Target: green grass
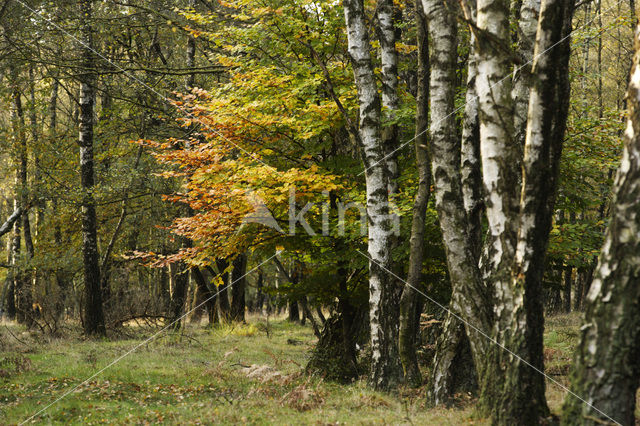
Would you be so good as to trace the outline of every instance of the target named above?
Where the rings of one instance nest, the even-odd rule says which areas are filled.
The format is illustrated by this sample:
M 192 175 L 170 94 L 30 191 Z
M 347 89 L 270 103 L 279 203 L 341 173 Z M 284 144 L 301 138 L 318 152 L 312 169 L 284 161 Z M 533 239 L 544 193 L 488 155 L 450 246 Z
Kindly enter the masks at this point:
M 474 415 L 472 401 L 463 402 L 456 408 L 427 409 L 425 405 L 425 389 L 403 389 L 390 394 L 373 392 L 362 379 L 350 385 L 340 385 L 301 374 L 316 340 L 310 328 L 292 324 L 282 319 L 267 323 L 262 319 L 252 317 L 247 325 L 221 326 L 212 329 L 189 324 L 181 333 L 162 333 L 149 342 L 142 343 L 156 332 L 151 329 L 128 328 L 129 336 L 113 336 L 108 340 L 83 339 L 79 330 L 69 329 L 65 338 L 51 338 L 28 332 L 14 324 L 0 324 L 0 424 L 20 423 L 65 394 L 105 367 L 109 367 L 37 416 L 33 422 L 48 424 L 147 424 L 151 423 L 184 424 L 462 424 L 486 424 Z M 545 362 L 547 373 L 561 384 L 568 385 L 567 376 L 579 337 L 580 313 L 548 317 L 545 334 Z M 566 392 L 559 387 L 548 382 L 547 395 L 553 413 L 559 413 Z M 136 350 L 113 365 L 108 365 L 137 346 Z
M 33 421 L 48 424 L 145 424 L 162 422 L 169 424 L 344 424 L 482 424 L 474 418 L 472 404 L 450 409 L 425 409 L 424 389 L 404 390 L 388 394 L 371 391 L 362 380 L 346 386 L 304 376 L 301 371 L 316 340 L 310 329 L 279 320 L 268 324 L 253 319 L 248 325 L 210 329 L 190 326 L 181 334 L 163 334 L 135 351 L 38 415 Z M 25 420 L 143 341 L 153 331 L 140 331 L 137 337 L 98 341 L 82 339 L 79 334 L 58 339 L 46 339 L 36 334 L 29 334 L 13 324 L 0 326 L 0 424 L 14 424 Z

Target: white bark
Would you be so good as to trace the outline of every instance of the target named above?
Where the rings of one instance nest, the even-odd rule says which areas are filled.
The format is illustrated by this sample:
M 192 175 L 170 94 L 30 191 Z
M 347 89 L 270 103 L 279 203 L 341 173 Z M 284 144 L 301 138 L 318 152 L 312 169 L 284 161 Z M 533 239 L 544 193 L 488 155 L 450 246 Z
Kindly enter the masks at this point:
M 394 11 L 393 0 L 378 0 L 378 11 L 380 51 L 382 70 L 382 104 L 384 108 L 384 121 L 395 121 L 399 106 L 398 85 L 398 53 L 396 48 L 397 34 L 397 27 L 394 21 Z M 398 129 L 396 124 L 385 127 L 383 134 L 383 142 L 385 150 L 386 166 L 389 174 L 387 185 L 390 194 L 396 194 L 398 190 L 397 178 L 399 173 L 397 163 L 397 159 Z
M 398 337 L 397 318 L 390 318 L 387 313 L 389 299 L 392 293 L 388 276 L 391 260 L 389 251 L 391 240 L 391 225 L 389 215 L 387 180 L 388 172 L 384 158 L 385 153 L 380 132 L 380 123 L 381 107 L 371 59 L 371 47 L 367 30 L 363 0 L 344 0 L 344 8 L 348 42 L 348 51 L 350 55 L 358 93 L 360 115 L 359 124 L 359 137 L 362 147 L 364 164 L 366 171 L 367 214 L 368 218 L 368 253 L 371 259 L 369 267 L 369 310 L 372 354 L 370 382 L 376 388 L 383 389 L 395 386 L 401 379 L 401 367 L 399 361 L 397 343 Z
M 517 184 L 518 178 L 519 150 L 513 138 L 513 104 L 511 96 L 510 57 L 501 49 L 510 44 L 509 27 L 509 6 L 506 0 L 478 0 L 477 25 L 480 31 L 491 34 L 492 38 L 478 51 L 478 75 L 476 81 L 479 104 L 480 132 L 480 148 L 482 160 L 486 207 L 490 233 L 493 243 L 489 260 L 494 270 L 505 270 L 512 257 L 515 243 L 515 221 L 518 211 L 517 197 L 518 191 Z
M 531 77 L 530 75 L 534 56 L 533 54 L 540 10 L 540 0 L 523 0 L 520 11 L 520 18 L 518 22 L 518 44 L 517 51 L 524 64 L 516 66 L 513 79 L 514 121 L 515 140 L 517 141 L 518 145 L 524 147 L 525 136 L 527 123 L 527 115 L 529 103 L 529 90 L 531 86 Z

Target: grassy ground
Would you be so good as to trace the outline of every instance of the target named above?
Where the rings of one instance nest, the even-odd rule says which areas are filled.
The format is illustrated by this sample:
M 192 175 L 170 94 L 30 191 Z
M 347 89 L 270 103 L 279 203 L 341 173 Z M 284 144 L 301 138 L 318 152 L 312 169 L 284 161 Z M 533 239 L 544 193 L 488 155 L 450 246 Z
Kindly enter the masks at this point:
M 474 416 L 472 402 L 450 409 L 426 409 L 424 405 L 424 389 L 404 390 L 390 394 L 373 392 L 361 381 L 345 387 L 302 375 L 301 371 L 316 340 L 309 329 L 279 320 L 268 323 L 254 318 L 248 325 L 210 329 L 189 326 L 182 334 L 164 334 L 145 344 L 36 416 L 33 422 L 91 424 L 103 423 L 130 424 L 166 423 L 195 424 L 245 423 L 259 424 L 486 424 Z M 12 324 L 3 324 L 0 328 L 0 424 L 20 423 L 72 390 L 76 386 L 143 341 L 143 331 L 135 338 L 123 338 L 99 341 L 78 338 L 46 339 L 36 334 L 30 334 Z M 571 351 L 577 340 L 578 315 L 551 318 L 545 338 L 548 370 L 556 380 L 566 383 L 565 375 L 571 360 Z M 554 412 L 559 409 L 564 393 L 556 387 L 549 384 L 549 401 Z

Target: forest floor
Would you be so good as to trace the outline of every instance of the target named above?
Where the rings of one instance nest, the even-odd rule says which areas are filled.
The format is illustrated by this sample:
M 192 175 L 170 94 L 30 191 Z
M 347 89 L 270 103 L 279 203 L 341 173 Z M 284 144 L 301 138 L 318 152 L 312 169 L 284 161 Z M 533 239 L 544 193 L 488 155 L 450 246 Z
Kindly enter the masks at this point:
M 388 394 L 371 391 L 362 380 L 346 386 L 304 376 L 302 371 L 316 339 L 310 328 L 292 324 L 282 319 L 266 322 L 264 318 L 251 318 L 247 325 L 218 327 L 211 329 L 189 325 L 180 333 L 163 333 L 150 342 L 142 344 L 154 331 L 141 329 L 138 336 L 95 341 L 77 337 L 47 338 L 9 323 L 0 324 L 0 425 L 21 423 L 54 402 L 30 422 L 50 424 L 152 424 L 157 423 L 180 424 L 452 424 L 486 424 L 485 420 L 474 417 L 473 400 L 464 400 L 455 408 L 425 409 L 425 389 L 407 389 Z M 566 385 L 566 376 L 578 338 L 579 314 L 549 317 L 545 335 L 547 374 Z M 548 383 L 548 397 L 552 410 L 558 413 L 565 393 L 554 384 Z M 136 346 L 137 350 L 110 366 L 112 362 Z M 83 383 L 88 378 L 108 366 L 103 372 Z

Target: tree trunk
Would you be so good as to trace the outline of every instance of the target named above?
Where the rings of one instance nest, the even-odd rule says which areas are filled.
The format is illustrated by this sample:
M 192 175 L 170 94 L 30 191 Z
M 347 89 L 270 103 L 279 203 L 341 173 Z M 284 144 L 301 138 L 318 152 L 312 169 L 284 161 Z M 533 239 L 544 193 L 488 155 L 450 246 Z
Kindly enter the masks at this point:
M 192 267 L 191 272 L 197 286 L 196 309 L 192 318 L 192 322 L 199 322 L 202 310 L 207 310 L 209 325 L 215 324 L 217 315 L 216 306 L 216 294 L 211 292 L 202 271 L 197 267 Z M 195 316 L 196 312 L 200 314 L 196 315 Z
M 6 296 L 7 304 L 7 317 L 10 319 L 16 319 L 18 314 L 17 309 L 17 295 L 16 286 L 20 284 L 18 273 L 19 273 L 16 263 L 18 259 L 20 247 L 20 221 L 16 220 L 13 224 L 13 231 L 7 242 L 8 253 L 7 258 L 10 268 L 7 274 L 7 279 L 4 285 L 8 287 Z M 14 209 L 18 204 L 17 199 L 14 197 Z
M 229 264 L 227 260 L 218 258 L 216 260 L 216 264 L 220 277 L 221 275 L 222 283 L 218 289 L 218 297 L 219 313 L 221 321 L 228 322 L 231 317 L 231 308 L 229 300 L 228 289 L 230 284 L 228 270 Z M 210 273 L 215 276 L 216 274 L 210 269 Z
M 523 173 L 517 246 L 509 290 L 512 305 L 498 321 L 498 341 L 511 352 L 499 350 L 499 365 L 504 366 L 504 383 L 498 397 L 490 402 L 494 421 L 504 424 L 523 423 L 536 424 L 549 415 L 545 397 L 545 387 L 543 357 L 543 341 L 544 321 L 543 314 L 542 281 L 548 238 L 552 223 L 559 172 L 559 165 L 565 133 L 569 107 L 570 89 L 568 66 L 570 54 L 570 35 L 572 28 L 573 2 L 564 0 L 543 0 L 534 55 L 532 89 L 530 95 Z
M 34 255 L 34 249 L 29 214 L 27 210 L 21 216 L 24 243 L 27 266 L 22 272 L 22 290 L 20 308 L 25 324 L 30 328 L 33 324 L 33 283 L 34 285 L 33 277 L 32 262 Z M 20 140 L 20 165 L 19 169 L 20 207 L 26 210 L 29 200 L 29 195 L 27 163 L 28 157 L 26 136 L 22 130 L 19 134 Z M 20 94 L 16 92 L 16 102 L 22 127 L 24 128 L 24 117 L 20 100 Z
M 449 403 L 455 394 L 471 392 L 477 389 L 477 379 L 468 338 L 467 337 L 464 324 L 457 318 L 448 313 L 442 327 L 442 331 L 436 342 L 436 355 L 433 360 L 431 380 L 428 397 L 430 403 L 436 405 Z
M 11 110 L 11 116 L 14 148 L 18 154 L 16 161 L 15 189 L 14 202 L 14 210 L 25 209 L 28 197 L 27 178 L 27 148 L 26 144 L 24 112 L 22 107 L 21 94 L 17 85 L 17 72 L 12 69 L 12 80 L 13 87 L 12 94 L 13 106 Z M 21 261 L 21 232 L 29 223 L 27 214 L 22 214 L 14 224 L 12 251 L 13 286 L 15 294 L 16 319 L 19 323 L 30 325 L 30 317 L 32 288 L 28 270 Z M 33 249 L 29 230 L 24 230 L 25 240 L 26 260 L 31 260 Z M 30 247 L 27 247 L 26 237 L 29 237 Z
M 171 293 L 170 276 L 169 267 L 163 267 L 160 272 L 159 282 L 159 286 L 158 291 L 162 309 L 168 309 L 170 305 L 171 297 Z
M 540 0 L 523 0 L 519 14 L 518 25 L 518 40 L 517 51 L 520 56 L 526 63 L 521 66 L 517 66 L 514 73 L 513 86 L 514 116 L 514 138 L 518 146 L 524 149 L 526 134 L 528 106 L 529 106 L 529 94 L 531 86 L 531 64 L 533 61 L 533 55 L 539 16 L 540 6 Z
M 622 162 L 616 179 L 611 218 L 591 288 L 586 299 L 585 323 L 581 329 L 581 340 L 578 347 L 571 389 L 582 401 L 571 395 L 566 397 L 562 423 L 568 424 L 593 425 L 615 421 L 625 425 L 633 425 L 637 390 L 640 383 L 640 311 L 637 304 L 640 299 L 640 213 L 640 94 L 640 27 L 635 34 L 635 55 L 627 97 L 629 112 Z
M 495 317 L 484 330 L 499 334 L 510 325 L 510 314 L 516 302 L 510 284 L 510 276 L 517 235 L 518 200 L 520 175 L 521 149 L 514 141 L 514 110 L 512 97 L 511 60 L 508 52 L 511 41 L 509 27 L 509 2 L 505 0 L 478 0 L 477 21 L 478 33 L 476 89 L 478 93 L 480 140 L 484 194 L 488 227 L 488 234 L 483 253 L 483 270 L 490 271 L 485 284 L 492 292 Z M 479 411 L 484 414 L 491 414 L 498 423 L 497 403 L 502 395 L 502 382 L 507 379 L 500 370 L 498 349 L 492 345 L 480 360 L 474 352 L 480 387 Z M 475 339 L 470 336 L 472 348 Z
M 81 40 L 82 72 L 79 78 L 81 86 L 80 93 L 79 141 L 80 149 L 80 167 L 82 195 L 82 206 L 81 210 L 83 243 L 82 242 L 84 284 L 85 288 L 84 330 L 87 335 L 106 335 L 103 309 L 97 241 L 97 225 L 95 203 L 93 192 L 94 180 L 93 131 L 93 123 L 95 92 L 95 69 L 93 47 L 93 30 L 91 25 L 92 13 L 92 2 L 88 0 L 82 0 L 80 4 L 81 22 Z
M 395 195 L 398 190 L 397 180 L 399 173 L 397 162 L 398 132 L 398 125 L 394 122 L 397 118 L 397 112 L 399 108 L 398 83 L 398 53 L 396 47 L 396 41 L 400 39 L 400 32 L 398 24 L 398 14 L 392 0 L 378 0 L 377 12 L 378 24 L 378 37 L 380 44 L 380 48 L 382 88 L 382 106 L 384 106 L 381 137 L 385 153 L 385 161 L 389 175 L 387 184 L 389 195 Z
M 429 23 L 429 32 L 432 42 L 430 50 L 430 100 L 431 140 L 430 151 L 432 176 L 435 188 L 435 200 L 446 252 L 452 288 L 451 312 L 483 331 L 491 328 L 492 311 L 474 254 L 474 242 L 471 234 L 463 199 L 461 168 L 461 142 L 451 130 L 455 127 L 455 117 L 450 112 L 454 110 L 455 84 L 455 71 L 457 46 L 455 17 L 442 2 L 435 0 L 423 0 L 422 4 Z M 443 402 L 440 398 L 448 393 L 438 383 L 437 377 L 451 374 L 450 363 L 444 362 L 444 358 L 453 359 L 455 354 L 445 351 L 437 351 L 434 359 L 432 373 L 432 383 L 435 387 L 430 390 L 430 400 L 435 403 Z M 488 343 L 476 329 L 469 328 L 470 341 L 475 364 L 480 367 L 485 360 L 483 355 L 487 350 Z M 484 370 L 479 370 L 480 377 Z
M 233 262 L 233 267 L 231 275 L 232 302 L 231 305 L 231 320 L 237 322 L 245 322 L 245 302 L 246 280 L 247 259 L 247 255 L 243 253 L 236 257 Z
M 187 39 L 186 60 L 186 65 L 187 69 L 193 69 L 195 65 L 196 41 L 193 35 L 189 34 Z M 195 80 L 195 75 L 193 72 L 186 75 L 185 86 L 187 91 L 190 92 L 194 88 Z M 195 12 L 196 0 L 189 0 L 189 8 Z
M 480 142 L 478 108 L 478 96 L 476 88 L 476 81 L 478 72 L 477 65 L 476 39 L 473 31 L 470 31 L 470 49 L 468 62 L 467 81 L 462 132 L 461 151 L 461 172 L 463 201 L 469 224 L 469 231 L 472 241 L 475 262 L 479 261 L 482 244 L 482 220 L 484 203 L 482 189 L 482 177 L 480 155 Z M 476 0 L 470 2 L 471 9 L 469 19 L 476 23 Z
M 420 329 L 417 299 L 420 295 L 414 290 L 422 285 L 422 269 L 424 254 L 425 224 L 426 214 L 430 193 L 431 180 L 430 175 L 430 162 L 428 154 L 428 137 L 429 67 L 428 31 L 426 19 L 421 4 L 418 0 L 416 7 L 416 19 L 418 55 L 418 68 L 416 106 L 415 153 L 419 179 L 418 188 L 414 201 L 410 242 L 409 269 L 407 283 L 403 291 L 400 304 L 399 351 L 404 373 L 405 384 L 416 387 L 421 385 L 422 380 L 418 364 L 416 351 Z
M 174 330 L 179 330 L 181 327 L 182 318 L 189 284 L 189 270 L 183 262 L 178 262 L 171 265 L 171 279 L 172 283 L 171 290 L 171 303 L 170 310 L 171 318 L 170 322 L 171 326 Z
M 462 132 L 460 160 L 462 197 L 468 225 L 468 235 L 473 264 L 478 265 L 482 243 L 482 219 L 483 209 L 478 110 L 478 98 L 476 89 L 477 67 L 476 41 L 473 30 L 471 34 L 467 78 L 467 85 Z M 461 389 L 472 390 L 477 384 L 473 360 L 468 357 L 457 356 L 468 351 L 469 345 L 468 337 L 458 332 L 465 329 L 459 319 L 449 313 L 445 320 L 445 326 L 436 343 L 436 349 L 431 372 L 430 388 L 428 392 L 429 402 L 435 405 L 448 402 Z M 465 12 L 467 18 L 474 23 L 476 19 L 476 2 L 470 2 L 471 9 Z M 452 303 L 450 308 L 455 309 Z
M 300 315 L 297 300 L 291 299 L 288 302 L 288 320 L 291 322 L 295 322 L 299 323 L 301 321 L 300 319 Z
M 261 314 L 267 297 L 263 290 L 264 286 L 264 275 L 262 269 L 258 269 L 258 275 L 256 287 L 257 287 L 257 291 L 255 307 L 255 311 Z
M 358 138 L 362 147 L 367 197 L 369 271 L 369 315 L 372 357 L 369 381 L 374 388 L 380 390 L 395 387 L 402 379 L 402 371 L 398 350 L 398 317 L 393 315 L 394 297 L 397 292 L 394 281 L 389 278 L 391 267 L 391 258 L 389 250 L 392 240 L 392 232 L 389 214 L 388 191 L 388 167 L 385 161 L 385 152 L 380 133 L 380 123 L 381 107 L 371 57 L 371 48 L 369 40 L 363 0 L 344 0 L 345 21 L 347 29 L 348 49 L 354 73 L 359 103 L 359 125 Z
M 577 278 L 575 295 L 574 308 L 575 311 L 581 311 L 583 306 L 583 302 L 585 291 L 586 284 L 588 277 L 588 268 L 581 267 L 577 271 Z
M 565 266 L 563 274 L 563 291 L 564 295 L 563 300 L 563 312 L 567 313 L 571 312 L 571 300 L 572 278 L 573 268 L 569 266 Z

